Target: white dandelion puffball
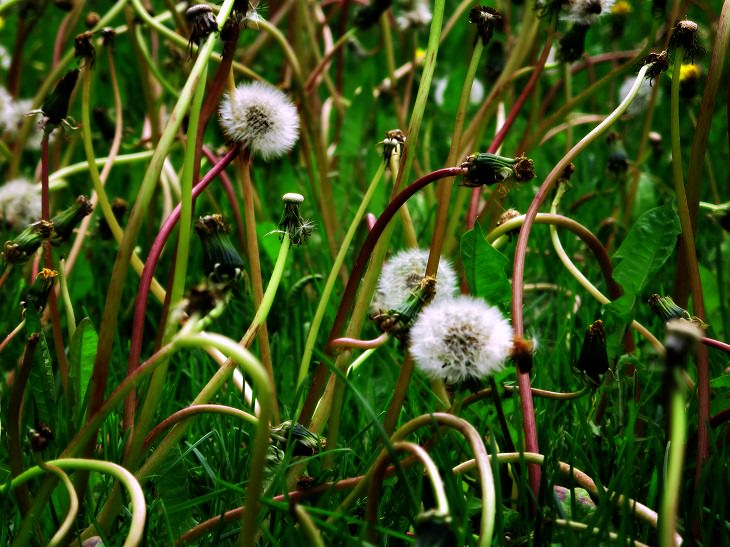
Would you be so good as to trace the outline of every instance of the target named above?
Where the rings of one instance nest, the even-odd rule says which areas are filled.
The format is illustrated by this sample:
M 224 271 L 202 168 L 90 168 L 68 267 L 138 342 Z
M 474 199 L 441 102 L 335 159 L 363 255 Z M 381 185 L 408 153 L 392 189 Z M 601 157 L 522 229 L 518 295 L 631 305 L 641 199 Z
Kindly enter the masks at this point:
M 9 225 L 12 229 L 17 230 L 24 229 L 27 225 L 40 219 L 41 215 L 41 207 L 40 186 L 32 183 L 24 179 L 15 179 L 0 186 L 0 222 Z
M 623 116 L 631 117 L 643 114 L 646 110 L 649 104 L 652 92 L 652 88 L 650 79 L 644 78 L 641 83 L 637 93 L 633 100 L 626 110 Z M 619 102 L 623 101 L 629 93 L 635 82 L 635 78 L 626 78 L 620 87 L 618 95 Z M 660 87 L 656 93 L 661 93 Z
M 252 154 L 258 154 L 265 160 L 280 156 L 292 149 L 298 139 L 299 131 L 299 120 L 297 109 L 287 95 L 271 85 L 260 82 L 239 85 L 233 92 L 226 95 L 220 106 L 219 112 L 221 125 L 226 136 L 234 142 L 239 142 L 248 147 Z
M 429 250 L 413 249 L 407 249 L 397 253 L 387 260 L 383 265 L 371 306 L 371 310 L 375 313 L 382 313 L 397 308 L 407 300 L 411 290 L 416 288 L 424 277 L 429 254 Z M 436 291 L 433 302 L 452 297 L 458 293 L 458 277 L 452 266 L 447 260 L 441 259 L 439 263 L 436 279 Z
M 429 306 L 420 313 L 410 331 L 410 351 L 418 367 L 430 378 L 443 380 L 448 383 L 457 384 L 469 379 L 481 379 L 501 370 L 505 361 L 509 355 L 513 344 L 513 332 L 510 324 L 496 307 L 489 306 L 484 301 L 468 296 L 459 296 L 451 299 L 445 299 Z

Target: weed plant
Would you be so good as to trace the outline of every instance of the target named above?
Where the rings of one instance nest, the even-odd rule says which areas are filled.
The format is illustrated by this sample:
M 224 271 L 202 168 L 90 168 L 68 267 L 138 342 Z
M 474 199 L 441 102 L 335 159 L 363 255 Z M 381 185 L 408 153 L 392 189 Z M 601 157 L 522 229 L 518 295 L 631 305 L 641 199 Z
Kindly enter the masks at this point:
M 496 0 L 487 7 L 459 0 L 388 0 L 323 2 L 228 0 L 212 4 L 166 0 L 1 0 L 0 5 L 0 407 L 0 545 L 221 545 L 604 545 L 730 545 L 729 465 L 730 213 L 730 175 L 727 97 L 730 1 Z

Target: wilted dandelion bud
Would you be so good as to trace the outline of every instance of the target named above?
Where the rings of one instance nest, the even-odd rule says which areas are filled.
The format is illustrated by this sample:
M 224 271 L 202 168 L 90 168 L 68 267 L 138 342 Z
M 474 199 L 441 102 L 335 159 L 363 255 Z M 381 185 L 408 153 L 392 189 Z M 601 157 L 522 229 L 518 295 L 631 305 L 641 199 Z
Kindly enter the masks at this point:
M 66 119 L 71 95 L 78 79 L 79 69 L 74 69 L 67 72 L 65 76 L 60 80 L 50 95 L 46 100 L 41 109 L 28 112 L 27 115 L 32 115 L 40 113 L 44 116 L 40 123 L 46 133 L 51 133 L 57 126 L 62 124 L 70 129 L 74 129 Z
M 54 270 L 43 268 L 38 274 L 23 298 L 20 303 L 22 308 L 26 309 L 31 305 L 35 310 L 40 311 L 44 309 L 49 295 L 54 283 L 54 279 L 58 276 L 58 272 Z
M 392 156 L 401 157 L 405 147 L 406 139 L 405 133 L 400 129 L 395 129 L 386 132 L 384 140 L 382 141 L 383 147 L 383 158 L 386 165 L 388 165 Z
M 625 175 L 629 167 L 628 155 L 623 145 L 622 139 L 618 133 L 612 132 L 606 137 L 606 142 L 608 146 L 607 168 L 610 173 L 617 177 L 621 177 Z
M 388 333 L 402 341 L 404 341 L 413 323 L 423 307 L 429 304 L 433 298 L 436 288 L 436 279 L 431 276 L 425 276 L 418 284 L 416 288 L 412 289 L 406 299 L 398 306 L 383 313 L 378 313 L 374 314 L 373 319 L 376 323 L 382 332 Z
M 566 33 L 560 38 L 558 46 L 558 56 L 560 60 L 569 63 L 578 60 L 583 54 L 585 50 L 585 39 L 590 26 L 585 24 L 574 23 Z
M 307 457 L 312 456 L 320 452 L 326 445 L 326 439 L 311 432 L 301 424 L 288 420 L 271 429 L 271 433 L 272 443 L 281 450 L 286 451 L 291 443 L 292 447 L 292 455 L 295 457 Z
M 296 193 L 288 193 L 281 197 L 284 204 L 284 211 L 281 219 L 278 225 L 278 231 L 283 234 L 288 234 L 292 245 L 302 245 L 311 235 L 315 225 L 301 216 L 299 209 L 301 204 L 304 200 L 303 195 Z
M 596 320 L 588 329 L 585 334 L 582 348 L 576 365 L 576 369 L 583 374 L 588 381 L 595 386 L 600 386 L 602 379 L 602 375 L 608 371 L 609 365 L 607 352 L 605 331 L 601 320 Z
M 457 538 L 452 528 L 451 524 L 452 520 L 450 515 L 436 509 L 432 509 L 424 512 L 416 516 L 414 524 L 414 528 L 416 539 L 415 545 L 419 547 L 445 547 L 452 546 L 457 544 Z
M 432 304 L 421 312 L 410 331 L 410 351 L 418 367 L 431 378 L 441 379 L 453 384 L 461 383 L 468 380 L 481 379 L 501 370 L 512 346 L 512 327 L 497 308 L 488 305 L 481 300 L 468 296 L 459 296 L 452 299 L 445 299 Z
M 235 284 L 241 276 L 244 264 L 240 255 L 232 243 L 228 235 L 228 228 L 225 224 L 221 215 L 215 214 L 198 218 L 195 224 L 195 229 L 201 241 L 203 248 L 203 267 L 208 279 L 214 283 L 227 286 Z
M 666 351 L 666 361 L 668 369 L 672 369 L 677 367 L 684 368 L 689 355 L 694 349 L 697 344 L 704 335 L 703 329 L 695 322 L 687 319 L 671 319 L 665 324 L 666 332 L 664 344 Z
M 704 49 L 697 40 L 698 24 L 689 20 L 682 20 L 677 23 L 674 28 L 670 40 L 669 45 L 670 51 L 681 47 L 684 52 L 683 60 L 693 64 L 697 53 L 702 53 Z
M 682 64 L 680 67 L 680 87 L 679 92 L 681 97 L 688 100 L 694 98 L 697 94 L 701 73 L 700 65 L 692 64 Z
M 5 243 L 4 252 L 5 261 L 9 264 L 24 264 L 35 252 L 39 248 L 43 241 L 49 238 L 53 229 L 53 225 L 50 221 L 40 220 L 30 225 L 14 239 Z
M 259 82 L 239 85 L 236 89 L 225 97 L 220 106 L 220 122 L 224 132 L 231 141 L 238 142 L 248 147 L 252 154 L 259 154 L 265 160 L 277 157 L 291 150 L 298 139 L 299 129 L 299 120 L 296 108 L 287 95 L 271 85 Z
M 75 56 L 79 61 L 79 66 L 93 68 L 95 61 L 95 49 L 91 41 L 93 34 L 90 30 L 76 35 L 74 42 Z
M 468 187 L 487 186 L 508 181 L 525 182 L 535 177 L 534 164 L 532 160 L 522 155 L 515 158 L 509 158 L 489 153 L 481 153 L 468 156 L 460 166 L 467 171 L 463 177 L 463 185 Z
M 52 430 L 45 424 L 37 423 L 35 429 L 31 428 L 28 433 L 31 446 L 31 449 L 35 452 L 40 452 L 44 450 L 51 441 L 53 441 L 54 437 Z
M 500 13 L 493 8 L 485 6 L 476 6 L 470 10 L 469 17 L 469 23 L 475 24 L 477 28 L 477 35 L 482 41 L 483 46 L 487 45 L 491 39 L 497 25 L 501 24 L 503 18 Z
M 90 215 L 93 209 L 90 199 L 82 195 L 77 197 L 75 203 L 71 206 L 52 218 L 53 230 L 51 237 L 51 243 L 56 246 L 65 241 L 70 237 L 73 230 L 85 216 Z
M 407 249 L 399 252 L 388 259 L 382 267 L 375 294 L 371 306 L 372 314 L 380 314 L 398 308 L 411 296 L 412 291 L 416 289 L 424 278 L 429 254 L 429 250 L 413 249 Z M 443 258 L 439 263 L 436 279 L 436 291 L 433 298 L 433 302 L 452 297 L 458 294 L 458 277 L 452 265 Z
M 41 216 L 41 202 L 39 189 L 39 185 L 34 184 L 24 179 L 16 179 L 6 183 L 0 187 L 0 221 L 15 231 L 22 226 L 25 226 L 37 219 Z
M 198 45 L 208 37 L 212 33 L 218 30 L 216 19 L 210 6 L 206 4 L 196 4 L 188 8 L 185 14 L 186 19 L 191 23 L 191 31 L 189 39 L 189 51 L 192 53 L 193 44 Z

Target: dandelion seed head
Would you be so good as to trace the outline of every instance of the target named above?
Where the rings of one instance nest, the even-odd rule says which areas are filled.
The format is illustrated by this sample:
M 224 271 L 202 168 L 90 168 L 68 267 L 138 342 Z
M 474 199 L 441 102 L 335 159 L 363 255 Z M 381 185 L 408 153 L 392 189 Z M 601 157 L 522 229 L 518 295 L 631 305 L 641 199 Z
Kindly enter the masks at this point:
M 382 313 L 399 307 L 408 297 L 413 289 L 417 288 L 425 274 L 429 254 L 429 250 L 413 249 L 407 249 L 399 252 L 386 261 L 382 268 L 377 287 L 371 306 L 371 312 L 376 313 Z M 436 279 L 436 291 L 433 302 L 446 298 L 452 297 L 458 293 L 458 278 L 451 264 L 446 260 L 441 259 L 439 263 Z
M 567 22 L 575 23 L 580 25 L 591 26 L 602 16 L 611 12 L 615 0 L 571 0 L 565 12 L 561 14 L 560 19 Z
M 33 222 L 37 221 L 41 215 L 41 202 L 39 186 L 30 182 L 25 179 L 15 179 L 0 186 L 0 221 L 15 230 L 21 229 Z
M 421 312 L 410 331 L 410 351 L 418 367 L 431 378 L 444 380 L 449 383 L 460 383 L 470 379 L 481 379 L 497 372 L 502 369 L 512 347 L 513 334 L 510 324 L 496 307 L 487 305 L 484 301 L 468 296 L 460 296 L 435 302 Z
M 234 142 L 239 142 L 248 147 L 253 154 L 257 154 L 266 160 L 280 156 L 292 149 L 298 139 L 299 131 L 299 118 L 296 108 L 288 96 L 273 86 L 260 82 L 240 85 L 225 97 L 220 106 L 219 112 L 221 125 L 226 136 Z

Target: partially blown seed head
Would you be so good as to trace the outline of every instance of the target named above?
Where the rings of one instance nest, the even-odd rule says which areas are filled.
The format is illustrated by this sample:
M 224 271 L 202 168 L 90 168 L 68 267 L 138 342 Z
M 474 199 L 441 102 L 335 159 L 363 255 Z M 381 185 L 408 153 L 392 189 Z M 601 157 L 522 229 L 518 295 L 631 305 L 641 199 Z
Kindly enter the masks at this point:
M 230 140 L 241 143 L 248 147 L 252 153 L 260 155 L 265 160 L 280 156 L 292 149 L 298 139 L 299 131 L 299 120 L 296 108 L 288 96 L 273 86 L 258 81 L 247 84 L 239 85 L 234 91 L 226 96 L 220 106 L 220 122 L 224 132 Z
M 512 328 L 499 310 L 478 299 L 466 295 L 434 303 L 425 309 L 419 316 L 410 331 L 410 351 L 418 367 L 430 377 L 444 380 L 449 383 L 459 383 L 473 379 L 480 379 L 495 373 L 501 369 L 511 350 L 513 338 Z

